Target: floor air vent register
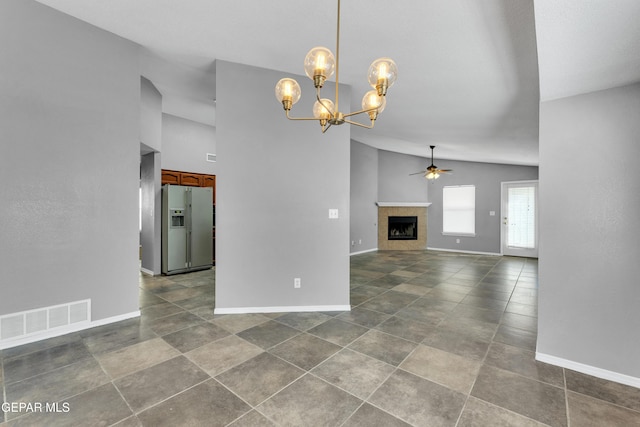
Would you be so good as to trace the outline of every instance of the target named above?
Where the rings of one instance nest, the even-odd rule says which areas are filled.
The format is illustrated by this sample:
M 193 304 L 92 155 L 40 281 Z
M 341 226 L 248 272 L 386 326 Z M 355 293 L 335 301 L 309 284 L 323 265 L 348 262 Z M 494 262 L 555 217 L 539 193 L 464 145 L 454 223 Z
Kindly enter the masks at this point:
M 22 339 L 33 335 L 44 334 L 65 328 L 78 326 L 84 323 L 89 323 L 91 318 L 91 299 L 74 302 L 0 316 L 0 348 L 6 347 L 10 342 Z

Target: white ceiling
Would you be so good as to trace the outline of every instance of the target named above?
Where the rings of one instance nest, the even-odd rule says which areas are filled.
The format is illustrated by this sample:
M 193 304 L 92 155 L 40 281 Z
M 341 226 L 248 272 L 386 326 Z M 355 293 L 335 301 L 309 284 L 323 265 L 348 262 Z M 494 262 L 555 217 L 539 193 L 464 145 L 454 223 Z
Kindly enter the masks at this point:
M 372 130 L 352 127 L 352 139 L 378 148 L 429 157 L 429 145 L 436 145 L 435 158 L 530 165 L 538 165 L 538 102 L 640 81 L 640 0 L 406 0 L 393 3 L 380 0 L 345 0 L 341 6 L 340 82 L 352 85 L 351 110 L 359 109 L 361 96 L 370 89 L 366 81 L 367 66 L 377 57 L 390 56 L 398 63 L 399 78 L 387 95 L 387 107 Z M 141 73 L 154 82 L 163 95 L 163 108 L 166 112 L 210 124 L 215 124 L 215 89 L 214 60 L 220 59 L 283 71 L 283 75 L 304 74 L 301 63 L 308 49 L 321 44 L 335 51 L 336 2 L 289 0 L 106 0 L 38 0 L 38 1 L 146 47 Z M 274 96 L 274 108 L 280 108 Z

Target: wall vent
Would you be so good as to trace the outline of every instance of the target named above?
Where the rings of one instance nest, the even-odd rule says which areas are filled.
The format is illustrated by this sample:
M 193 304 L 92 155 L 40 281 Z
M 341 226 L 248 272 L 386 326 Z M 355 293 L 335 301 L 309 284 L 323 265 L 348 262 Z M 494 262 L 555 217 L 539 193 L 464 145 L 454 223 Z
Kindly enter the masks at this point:
M 208 153 L 206 155 L 206 161 L 211 162 L 215 162 L 217 161 L 216 156 L 216 154 Z
M 10 340 L 15 340 L 38 334 L 44 334 L 50 331 L 67 327 L 74 326 L 84 323 L 90 323 L 91 319 L 91 300 L 88 299 L 64 304 L 9 314 L 0 316 L 0 343 Z

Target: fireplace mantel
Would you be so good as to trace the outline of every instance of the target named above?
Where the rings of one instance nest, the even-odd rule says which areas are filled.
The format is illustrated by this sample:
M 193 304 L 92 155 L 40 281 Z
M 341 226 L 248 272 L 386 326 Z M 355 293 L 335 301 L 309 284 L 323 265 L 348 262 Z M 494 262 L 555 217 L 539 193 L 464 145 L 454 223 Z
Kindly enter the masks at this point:
M 382 207 L 428 207 L 433 203 L 421 202 L 376 202 L 377 206 Z

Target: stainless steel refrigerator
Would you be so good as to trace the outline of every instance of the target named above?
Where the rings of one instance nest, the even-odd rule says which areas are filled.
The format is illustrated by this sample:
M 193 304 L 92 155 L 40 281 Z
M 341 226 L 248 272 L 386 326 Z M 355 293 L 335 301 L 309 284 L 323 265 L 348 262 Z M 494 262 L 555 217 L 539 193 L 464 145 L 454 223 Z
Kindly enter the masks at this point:
M 211 268 L 213 255 L 212 250 L 213 215 L 212 187 L 192 187 L 166 184 L 162 188 L 162 273 L 169 275 L 178 273 Z

